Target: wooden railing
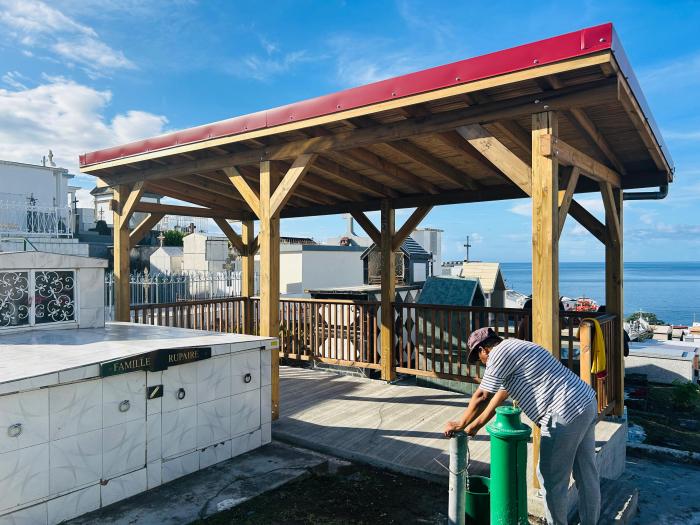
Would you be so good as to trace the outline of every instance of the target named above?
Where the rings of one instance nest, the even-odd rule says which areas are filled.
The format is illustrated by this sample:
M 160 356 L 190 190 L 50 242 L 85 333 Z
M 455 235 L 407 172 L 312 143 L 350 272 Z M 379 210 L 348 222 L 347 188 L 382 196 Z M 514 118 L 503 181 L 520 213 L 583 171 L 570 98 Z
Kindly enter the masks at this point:
M 394 303 L 393 308 L 393 361 L 397 373 L 478 383 L 483 372 L 482 365 L 468 365 L 467 339 L 474 329 L 491 325 L 501 337 L 530 338 L 530 311 L 518 309 L 424 305 L 412 303 Z M 280 357 L 291 362 L 313 361 L 344 366 L 379 370 L 381 359 L 380 341 L 381 321 L 380 303 L 337 300 L 283 299 L 280 304 Z M 615 335 L 619 327 L 616 316 L 601 314 L 561 312 L 561 362 L 584 379 L 597 391 L 600 416 L 612 412 L 618 390 L 621 345 Z M 232 297 L 228 298 L 132 306 L 132 320 L 137 323 L 257 335 L 259 331 L 259 298 Z M 594 316 L 600 323 L 605 339 L 607 363 L 607 377 L 591 378 L 592 323 L 582 320 Z
M 207 299 L 169 303 L 131 306 L 131 318 L 134 323 L 207 330 L 212 331 L 239 333 L 245 333 L 244 315 L 247 299 L 243 297 L 230 297 L 232 298 Z
M 505 309 L 478 307 L 463 307 L 432 305 L 420 305 L 412 303 L 395 303 L 394 308 L 395 319 L 394 332 L 394 353 L 397 372 L 407 374 L 473 382 L 479 382 L 482 367 L 467 363 L 469 351 L 467 345 L 469 335 L 479 327 L 492 326 L 503 338 L 516 337 L 520 328 L 527 337 L 529 330 L 529 313 L 519 309 Z

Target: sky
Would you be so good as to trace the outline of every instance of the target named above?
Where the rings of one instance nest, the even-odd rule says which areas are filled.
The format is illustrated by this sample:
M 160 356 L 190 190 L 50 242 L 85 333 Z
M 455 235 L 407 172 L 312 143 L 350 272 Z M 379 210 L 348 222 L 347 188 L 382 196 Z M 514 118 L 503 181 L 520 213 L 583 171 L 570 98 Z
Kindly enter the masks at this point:
M 95 185 L 91 177 L 77 172 L 80 153 L 277 106 L 607 22 L 613 22 L 673 157 L 676 171 L 669 197 L 662 201 L 626 202 L 624 207 L 625 261 L 688 261 L 700 259 L 700 44 L 700 1 L 627 2 L 499 2 L 496 10 L 493 2 L 416 1 L 287 1 L 249 2 L 174 0 L 0 0 L 0 159 L 36 163 L 52 148 L 56 162 L 77 175 L 73 183 L 82 187 L 81 205 L 89 205 L 87 191 Z M 443 229 L 443 260 L 463 259 L 465 236 L 470 235 L 472 259 L 527 263 L 531 257 L 530 203 L 526 199 L 499 202 L 435 207 L 421 225 Z M 602 245 L 570 218 L 560 241 L 560 261 L 603 261 Z M 310 236 L 319 241 L 342 234 L 345 228 L 342 216 L 282 220 L 282 235 Z M 577 200 L 602 219 L 603 207 L 599 195 L 585 194 Z M 399 225 L 410 212 L 404 209 L 396 214 Z

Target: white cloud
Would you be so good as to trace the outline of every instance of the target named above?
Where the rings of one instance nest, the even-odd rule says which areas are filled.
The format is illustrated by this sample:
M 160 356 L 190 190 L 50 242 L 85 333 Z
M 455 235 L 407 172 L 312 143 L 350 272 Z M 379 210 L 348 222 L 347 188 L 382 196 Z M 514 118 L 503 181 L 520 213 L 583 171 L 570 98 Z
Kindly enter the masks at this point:
M 94 197 L 90 193 L 91 189 L 82 189 L 82 188 L 76 191 L 77 208 L 94 208 Z
M 665 91 L 671 86 L 677 86 L 687 88 L 700 84 L 700 53 L 681 57 L 646 68 L 642 69 L 639 76 L 641 85 L 645 90 L 654 91 Z
M 163 133 L 168 121 L 166 117 L 141 111 L 131 111 L 109 118 L 104 114 L 112 98 L 111 91 L 102 91 L 59 77 L 46 78 L 46 83 L 35 87 L 11 90 L 0 89 L 0 159 L 36 163 L 51 149 L 55 152 L 57 164 L 77 172 L 78 154 Z
M 287 53 L 280 53 L 272 49 L 267 56 L 249 55 L 241 60 L 234 63 L 229 66 L 228 71 L 236 75 L 242 77 L 249 76 L 260 81 L 265 81 L 271 78 L 287 72 L 295 66 L 314 60 L 305 50 L 301 50 Z
M 2 76 L 2 81 L 6 84 L 15 89 L 26 89 L 26 86 L 22 83 L 29 79 L 17 71 L 9 71 Z
M 530 218 L 532 214 L 532 205 L 530 201 L 521 203 L 517 204 L 508 209 L 509 211 L 517 215 L 525 216 Z
M 78 65 L 92 76 L 100 75 L 118 69 L 134 69 L 135 65 L 121 51 L 113 49 L 102 40 L 94 29 L 71 18 L 57 9 L 37 0 L 0 0 L 0 25 L 6 38 L 15 44 L 20 43 L 24 48 L 21 52 L 32 57 L 34 48 L 54 54 L 57 58 L 67 61 L 68 66 Z
M 690 131 L 663 131 L 663 137 L 668 140 L 683 141 L 700 141 L 700 130 L 692 130 Z

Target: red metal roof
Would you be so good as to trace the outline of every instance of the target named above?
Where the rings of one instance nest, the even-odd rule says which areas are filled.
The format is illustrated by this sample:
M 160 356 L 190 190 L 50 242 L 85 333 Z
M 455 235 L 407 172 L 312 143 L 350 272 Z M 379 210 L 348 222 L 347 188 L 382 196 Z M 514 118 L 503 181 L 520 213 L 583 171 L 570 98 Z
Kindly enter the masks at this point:
M 238 134 L 326 115 L 453 86 L 590 54 L 609 49 L 619 49 L 624 58 L 611 22 L 543 40 L 452 63 L 299 102 L 131 143 L 80 155 L 80 167 L 178 146 Z M 620 66 L 629 69 L 624 73 L 633 80 L 631 84 L 642 107 L 653 126 L 653 121 L 625 57 Z M 658 141 L 661 135 L 654 129 Z

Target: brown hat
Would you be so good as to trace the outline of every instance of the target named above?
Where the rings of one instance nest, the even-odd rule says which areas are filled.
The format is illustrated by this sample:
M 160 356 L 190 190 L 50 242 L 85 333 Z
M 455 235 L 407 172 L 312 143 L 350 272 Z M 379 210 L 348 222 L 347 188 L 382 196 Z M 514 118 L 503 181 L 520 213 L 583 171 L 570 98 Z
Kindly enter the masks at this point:
M 475 362 L 478 358 L 478 347 L 485 341 L 491 338 L 498 337 L 495 331 L 490 327 L 483 327 L 485 328 L 480 328 L 471 333 L 468 340 L 468 347 L 470 351 L 468 358 L 468 362 Z

